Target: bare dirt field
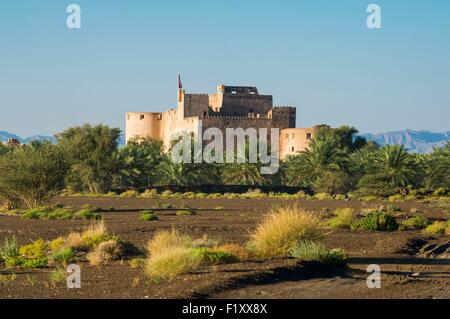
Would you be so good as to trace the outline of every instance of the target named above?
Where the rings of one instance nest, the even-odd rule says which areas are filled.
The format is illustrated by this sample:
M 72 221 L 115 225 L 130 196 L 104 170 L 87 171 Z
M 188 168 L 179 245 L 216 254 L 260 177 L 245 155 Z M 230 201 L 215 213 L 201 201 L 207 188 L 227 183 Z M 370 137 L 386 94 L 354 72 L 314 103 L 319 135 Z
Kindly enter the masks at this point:
M 450 236 L 446 235 L 435 238 L 424 236 L 421 231 L 373 232 L 342 230 L 331 230 L 323 243 L 329 248 L 343 248 L 349 256 L 347 269 L 336 269 L 313 262 L 302 262 L 287 258 L 264 261 L 253 260 L 227 265 L 202 268 L 194 273 L 182 275 L 171 282 L 150 282 L 140 268 L 131 268 L 127 260 L 113 262 L 107 266 L 93 267 L 86 262 L 80 263 L 82 285 L 81 289 L 67 289 L 65 283 L 53 283 L 50 279 L 51 269 L 25 270 L 14 270 L 0 269 L 1 276 L 17 275 L 15 280 L 0 282 L 0 298 L 233 298 L 450 298 L 450 258 L 426 258 L 418 254 L 418 250 L 426 244 L 444 244 L 450 242 Z M 207 237 L 224 242 L 245 245 L 251 233 L 272 205 L 297 203 L 304 208 L 323 214 L 338 207 L 368 208 L 378 206 L 380 202 L 340 201 L 317 201 L 305 200 L 293 201 L 269 199 L 223 199 L 159 200 L 136 198 L 82 198 L 58 197 L 51 201 L 71 206 L 94 205 L 102 208 L 103 218 L 110 232 L 137 245 L 141 250 L 156 231 L 174 228 L 195 238 Z M 29 220 L 14 216 L 0 216 L 0 241 L 15 235 L 20 245 L 42 238 L 48 240 L 85 228 L 91 222 L 76 220 Z M 399 202 L 393 204 L 406 213 L 413 208 L 424 213 L 431 220 L 450 218 L 450 207 L 418 202 Z M 371 264 L 380 264 L 382 272 L 382 289 L 367 289 L 367 266 Z M 153 209 L 159 217 L 159 221 L 147 222 L 138 219 L 142 209 Z M 193 216 L 175 216 L 176 208 L 184 205 L 197 209 L 197 214 Z M 156 209 L 161 202 L 173 204 L 171 209 Z

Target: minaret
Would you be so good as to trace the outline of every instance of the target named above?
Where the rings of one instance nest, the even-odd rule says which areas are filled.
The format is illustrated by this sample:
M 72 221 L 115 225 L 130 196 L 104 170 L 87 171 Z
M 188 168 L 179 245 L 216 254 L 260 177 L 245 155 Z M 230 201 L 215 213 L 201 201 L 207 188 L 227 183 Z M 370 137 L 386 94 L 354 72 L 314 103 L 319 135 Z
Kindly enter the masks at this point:
M 178 101 L 180 104 L 183 100 L 183 98 L 184 92 L 183 87 L 181 79 L 181 75 L 179 73 L 178 75 Z

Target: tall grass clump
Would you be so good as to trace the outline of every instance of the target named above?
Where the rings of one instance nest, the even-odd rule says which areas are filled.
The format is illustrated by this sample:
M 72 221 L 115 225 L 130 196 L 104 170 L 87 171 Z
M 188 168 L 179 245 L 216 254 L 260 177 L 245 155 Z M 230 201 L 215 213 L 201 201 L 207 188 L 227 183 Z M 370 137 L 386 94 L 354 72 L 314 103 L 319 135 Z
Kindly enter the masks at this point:
M 188 248 L 191 246 L 192 240 L 189 236 L 181 235 L 177 230 L 173 229 L 170 231 L 163 231 L 156 233 L 152 240 L 149 241 L 146 246 L 146 249 L 149 255 L 152 256 L 162 254 L 166 251 L 171 249 L 175 247 L 179 247 Z
M 202 266 L 215 265 L 237 262 L 240 258 L 231 251 L 226 251 L 225 247 L 219 247 L 215 241 L 210 241 L 207 237 L 197 240 L 193 240 L 188 236 L 183 235 L 175 230 L 158 232 L 148 243 L 146 247 L 148 256 L 144 264 L 145 273 L 153 280 L 157 281 L 162 280 L 170 280 L 181 274 L 190 272 Z
M 156 254 L 152 254 L 146 261 L 144 268 L 147 275 L 154 280 L 170 280 L 181 274 L 189 272 L 199 267 L 202 263 L 203 257 L 197 250 L 191 248 L 181 247 L 173 247 L 162 253 Z
M 319 217 L 296 206 L 284 207 L 273 208 L 270 214 L 265 217 L 262 222 L 251 236 L 249 247 L 257 257 L 268 258 L 282 256 L 287 256 L 292 248 L 301 241 L 316 241 L 320 239 L 324 236 L 324 229 Z
M 154 280 L 169 280 L 175 278 L 177 275 L 191 271 L 195 269 L 201 265 L 203 257 L 195 249 L 191 248 L 192 240 L 189 236 L 182 235 L 174 229 L 170 231 L 162 231 L 157 233 L 152 240 L 147 243 L 146 247 L 148 255 L 144 268 L 147 275 Z

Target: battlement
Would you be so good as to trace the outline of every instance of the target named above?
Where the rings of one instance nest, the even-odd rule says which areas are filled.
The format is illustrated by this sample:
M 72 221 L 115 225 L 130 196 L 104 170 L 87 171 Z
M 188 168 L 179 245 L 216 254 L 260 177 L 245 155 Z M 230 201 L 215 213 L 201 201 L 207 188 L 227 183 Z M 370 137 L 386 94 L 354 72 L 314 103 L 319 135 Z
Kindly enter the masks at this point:
M 268 116 L 236 116 L 218 115 L 206 115 L 208 116 L 204 116 L 203 119 L 218 119 L 237 120 L 246 120 L 250 119 L 255 120 L 266 120 L 271 118 Z
M 186 96 L 184 97 L 209 97 L 209 94 L 201 93 L 189 93 L 184 95 Z
M 244 94 L 255 95 L 259 95 L 258 89 L 256 87 L 244 86 L 232 86 L 220 85 L 222 86 L 218 86 L 217 91 L 220 94 Z
M 292 106 L 274 106 L 273 109 L 276 110 L 274 109 L 279 110 L 296 110 L 296 108 Z

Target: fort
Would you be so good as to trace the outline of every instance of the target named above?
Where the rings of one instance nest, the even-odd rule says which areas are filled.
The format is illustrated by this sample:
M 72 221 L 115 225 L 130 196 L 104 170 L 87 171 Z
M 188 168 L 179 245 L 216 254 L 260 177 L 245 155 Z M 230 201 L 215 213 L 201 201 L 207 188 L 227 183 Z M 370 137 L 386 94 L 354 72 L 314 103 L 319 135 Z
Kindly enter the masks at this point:
M 324 125 L 319 125 L 309 128 L 296 128 L 296 108 L 289 106 L 273 106 L 273 95 L 261 95 L 256 87 L 238 86 L 228 86 L 222 85 L 217 87 L 217 92 L 213 94 L 187 94 L 183 88 L 180 81 L 177 99 L 177 107 L 164 112 L 130 112 L 126 114 L 126 141 L 139 137 L 147 137 L 163 141 L 166 150 L 175 136 L 187 132 L 201 135 L 207 128 L 218 128 L 224 132 L 228 128 L 258 128 L 276 128 L 280 129 L 279 154 L 281 158 L 307 149 L 310 141 Z

